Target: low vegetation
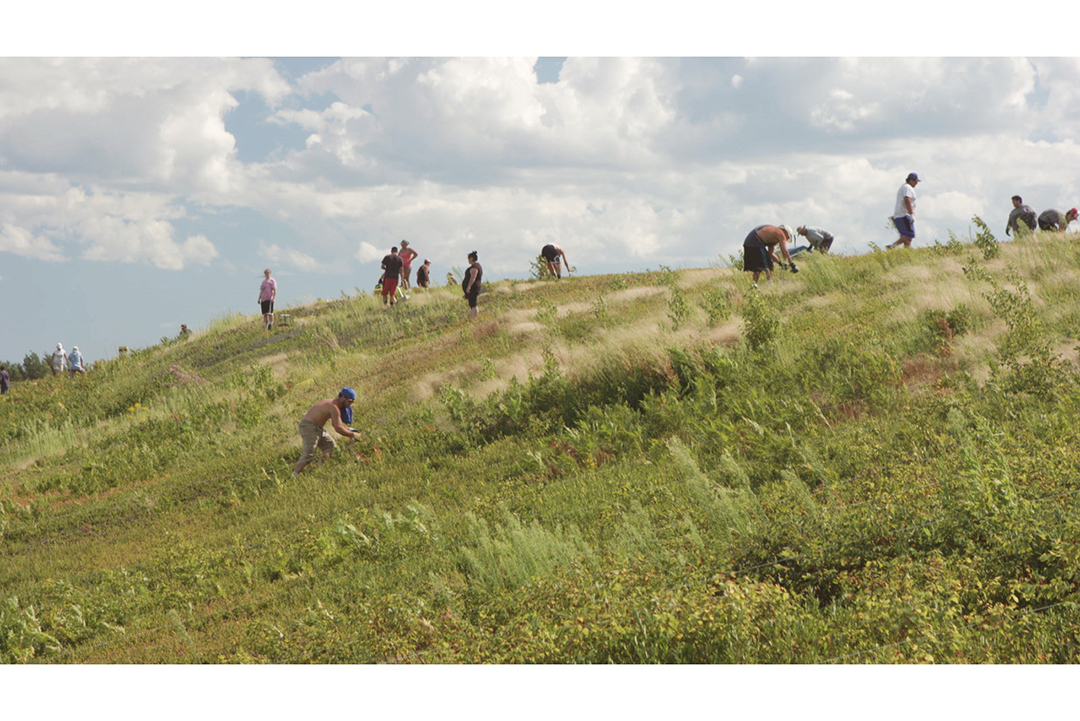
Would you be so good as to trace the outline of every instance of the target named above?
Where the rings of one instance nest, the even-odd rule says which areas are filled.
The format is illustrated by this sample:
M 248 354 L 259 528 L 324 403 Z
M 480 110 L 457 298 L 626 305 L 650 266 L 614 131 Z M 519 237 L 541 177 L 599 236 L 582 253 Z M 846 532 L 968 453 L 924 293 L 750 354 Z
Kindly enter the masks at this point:
M 1075 237 L 1047 232 L 1000 244 L 980 220 L 974 236 L 923 249 L 800 258 L 800 273 L 758 285 L 731 267 L 493 283 L 481 298 L 481 318 L 470 322 L 459 291 L 433 288 L 388 311 L 366 294 L 287 309 L 292 321 L 267 334 L 255 316 L 228 316 L 193 334 L 97 364 L 88 376 L 17 381 L 0 404 L 0 662 L 21 663 L 1074 663 L 1078 660 L 1080 559 L 1080 377 L 1077 373 L 1079 245 Z M 348 384 L 359 392 L 353 425 L 365 431 L 359 443 L 342 439 L 331 461 L 290 478 L 300 448 L 295 425 L 308 406 Z

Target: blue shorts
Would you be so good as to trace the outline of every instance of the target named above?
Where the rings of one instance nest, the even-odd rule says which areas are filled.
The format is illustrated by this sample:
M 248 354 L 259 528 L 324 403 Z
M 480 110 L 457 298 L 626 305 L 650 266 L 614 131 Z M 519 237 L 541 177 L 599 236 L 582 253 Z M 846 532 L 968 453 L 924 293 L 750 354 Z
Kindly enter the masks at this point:
M 892 220 L 901 237 L 913 238 L 915 237 L 914 218 L 910 216 L 904 216 L 900 217 L 893 217 Z

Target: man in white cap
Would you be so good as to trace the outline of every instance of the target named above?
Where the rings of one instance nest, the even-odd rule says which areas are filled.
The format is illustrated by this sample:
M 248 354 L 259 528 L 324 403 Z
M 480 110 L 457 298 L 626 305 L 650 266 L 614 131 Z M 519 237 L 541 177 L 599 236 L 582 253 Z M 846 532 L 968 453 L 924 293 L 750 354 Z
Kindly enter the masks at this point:
M 753 273 L 753 282 L 756 283 L 761 273 L 765 272 L 767 280 L 771 280 L 774 261 L 778 260 L 775 255 L 774 250 L 778 245 L 782 255 L 791 265 L 792 272 L 797 273 L 798 271 L 787 248 L 788 242 L 793 242 L 794 234 L 790 227 L 786 226 L 761 225 L 752 230 L 744 241 L 743 248 L 743 271 Z
M 834 239 L 831 233 L 820 228 L 803 225 L 797 228 L 796 231 L 799 235 L 806 237 L 812 250 L 828 254 Z
M 884 247 L 892 249 L 902 245 L 909 248 L 915 236 L 914 222 L 915 204 L 916 199 L 915 186 L 921 181 L 916 173 L 912 172 L 907 177 L 904 184 L 898 189 L 892 220 L 899 233 L 899 239 Z
M 341 390 L 336 398 L 322 400 L 314 404 L 300 421 L 299 432 L 303 442 L 302 455 L 294 467 L 293 478 L 297 477 L 309 463 L 316 459 L 316 447 L 322 451 L 322 463 L 328 459 L 336 445 L 334 440 L 324 429 L 325 424 L 330 421 L 334 429 L 339 435 L 356 439 L 359 432 L 346 426 L 342 419 L 348 409 L 351 418 L 351 407 L 356 398 L 356 393 L 352 388 L 346 387 Z
M 67 357 L 61 343 L 56 343 L 56 350 L 52 353 L 50 364 L 54 376 L 64 371 L 67 363 Z
M 77 373 L 85 375 L 84 365 L 84 361 L 78 347 L 74 346 L 68 357 L 70 377 L 73 379 Z

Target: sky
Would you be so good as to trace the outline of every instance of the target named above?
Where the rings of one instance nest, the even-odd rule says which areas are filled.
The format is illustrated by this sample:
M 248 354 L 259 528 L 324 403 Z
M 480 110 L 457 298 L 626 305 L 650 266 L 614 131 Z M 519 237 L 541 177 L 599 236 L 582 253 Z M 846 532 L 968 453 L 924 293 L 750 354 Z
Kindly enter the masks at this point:
M 944 19 L 912 46 L 910 27 L 891 32 L 880 18 L 844 29 L 798 5 L 784 32 L 732 31 L 685 16 L 695 5 L 678 2 L 613 21 L 608 4 L 570 24 L 556 11 L 527 19 L 530 30 L 491 34 L 429 6 L 425 33 L 408 32 L 413 3 L 354 24 L 279 18 L 268 28 L 296 35 L 233 32 L 232 14 L 208 25 L 196 11 L 169 33 L 80 32 L 69 38 L 42 33 L 0 60 L 0 359 L 20 363 L 25 353 L 77 345 L 89 360 L 114 357 L 119 346 L 144 347 L 188 325 L 197 331 L 229 313 L 256 314 L 263 268 L 271 268 L 279 286 L 277 308 L 372 290 L 389 247 L 405 239 L 431 264 L 438 283 L 476 249 L 488 280 L 528 277 L 530 261 L 545 243 L 561 244 L 578 275 L 713 266 L 739 253 L 746 233 L 761 223 L 819 226 L 835 234 L 834 253 L 857 254 L 896 240 L 888 219 L 907 172 L 919 173 L 915 247 L 968 234 L 972 215 L 980 215 L 1001 236 L 1016 192 L 1038 210 L 1080 206 L 1080 59 L 1064 56 L 1076 33 L 1029 48 L 1012 38 L 1012 19 L 981 27 L 943 5 L 912 3 L 916 14 Z M 726 27 L 749 28 L 771 22 L 769 3 Z M 479 3 L 490 23 L 500 24 L 507 5 Z M 86 9 L 73 5 L 72 23 L 96 22 Z M 605 16 L 610 33 L 596 38 L 586 32 Z M 564 14 L 582 5 L 555 3 Z M 658 39 L 640 41 L 642 27 Z M 963 22 L 968 43 L 956 41 Z

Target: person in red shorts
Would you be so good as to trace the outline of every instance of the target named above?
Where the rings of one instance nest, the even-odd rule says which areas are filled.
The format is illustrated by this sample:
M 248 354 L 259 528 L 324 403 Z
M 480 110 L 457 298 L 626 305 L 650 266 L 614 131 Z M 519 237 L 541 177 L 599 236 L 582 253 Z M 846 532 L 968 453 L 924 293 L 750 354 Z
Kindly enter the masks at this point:
M 396 292 L 398 285 L 403 264 L 403 260 L 398 253 L 398 246 L 393 246 L 390 254 L 384 257 L 381 268 L 384 270 L 381 294 L 383 299 L 384 305 L 388 305 L 392 306 L 396 304 Z

